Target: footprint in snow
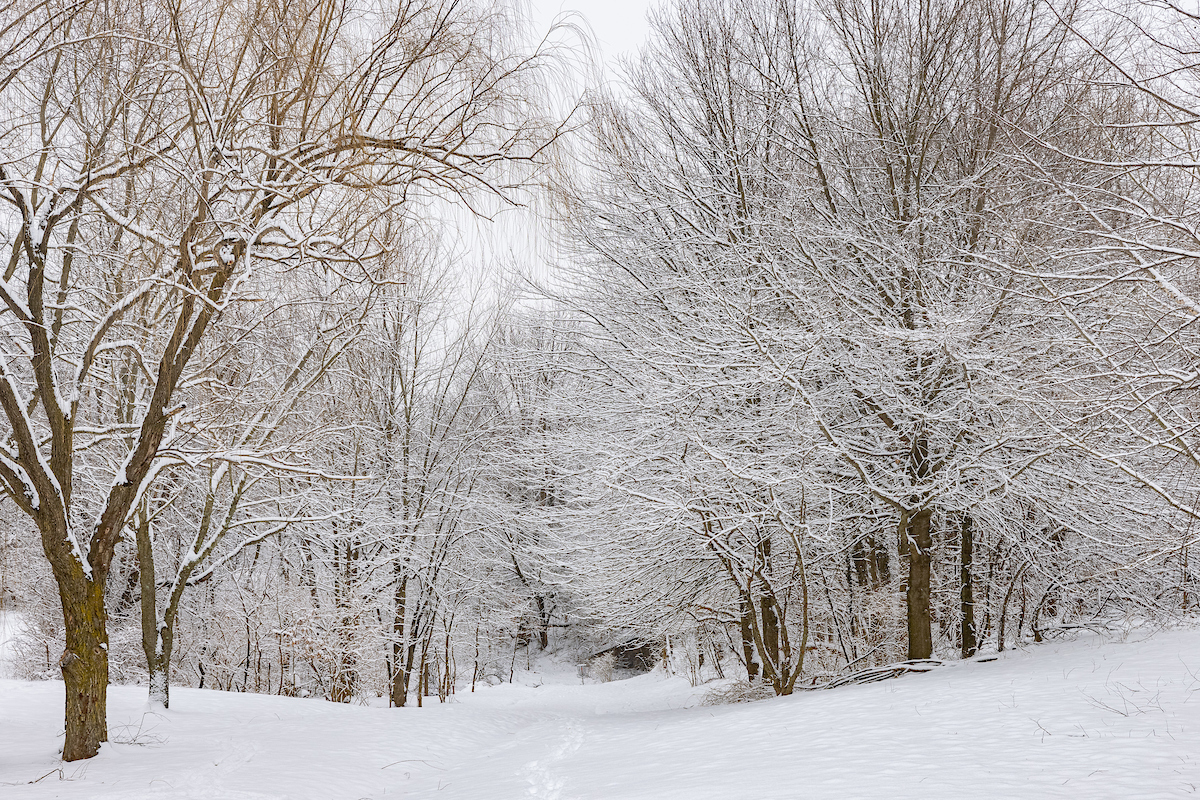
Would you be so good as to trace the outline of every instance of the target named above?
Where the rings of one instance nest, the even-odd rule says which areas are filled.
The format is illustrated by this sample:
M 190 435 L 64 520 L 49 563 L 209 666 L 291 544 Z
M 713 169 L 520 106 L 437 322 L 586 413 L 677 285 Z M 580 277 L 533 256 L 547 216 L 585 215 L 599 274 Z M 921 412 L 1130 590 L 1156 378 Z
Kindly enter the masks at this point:
M 530 783 L 529 796 L 538 800 L 564 800 L 563 795 L 564 779 L 555 777 L 547 765 L 536 760 L 528 763 L 522 770 L 526 779 Z M 561 760 L 579 749 L 584 739 L 583 733 L 575 723 L 568 721 L 562 743 L 554 750 L 549 763 Z
M 538 761 L 532 761 L 524 767 L 525 778 L 530 783 L 529 796 L 538 800 L 562 800 L 563 780 L 554 777 L 548 769 L 540 765 Z

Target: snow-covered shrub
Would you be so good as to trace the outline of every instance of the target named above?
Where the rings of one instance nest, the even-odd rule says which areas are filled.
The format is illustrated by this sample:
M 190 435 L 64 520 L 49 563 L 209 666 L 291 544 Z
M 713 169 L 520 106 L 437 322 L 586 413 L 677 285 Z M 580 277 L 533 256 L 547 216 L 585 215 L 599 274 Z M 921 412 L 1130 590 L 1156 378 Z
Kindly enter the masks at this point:
M 608 682 L 612 680 L 616 664 L 616 655 L 612 651 L 608 651 L 597 656 L 591 659 L 588 666 L 588 672 L 594 679 L 600 682 Z
M 702 700 L 702 705 L 711 706 L 750 702 L 776 697 L 775 691 L 770 684 L 759 681 L 734 680 L 717 684 L 706 692 Z

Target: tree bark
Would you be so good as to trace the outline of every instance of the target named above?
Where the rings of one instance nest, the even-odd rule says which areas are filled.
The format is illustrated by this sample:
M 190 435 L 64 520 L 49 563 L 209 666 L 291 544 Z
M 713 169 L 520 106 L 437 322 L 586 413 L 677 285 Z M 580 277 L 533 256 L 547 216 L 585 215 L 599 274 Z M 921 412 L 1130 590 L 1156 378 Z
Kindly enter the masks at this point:
M 1021 577 L 1026 567 L 1027 563 L 1022 563 L 1010 581 L 1009 585 L 1002 602 L 999 616 L 997 636 L 997 646 L 998 652 L 1003 652 L 1005 648 L 1007 609 L 1017 582 Z
M 548 633 L 550 621 L 544 597 L 539 594 L 534 597 L 538 615 L 539 626 L 538 635 L 539 648 L 543 651 L 547 650 L 549 646 L 549 640 Z
M 783 674 L 782 665 L 780 657 L 780 625 L 778 615 L 776 611 L 776 600 L 767 588 L 760 598 L 762 627 L 764 676 L 772 681 L 777 693 L 783 693 L 779 690 L 786 682 L 787 676 Z
M 932 544 L 931 527 L 932 509 L 921 509 L 912 516 L 908 529 L 907 554 L 908 559 L 907 604 L 908 639 L 908 659 L 929 659 L 932 654 L 930 591 L 930 565 Z
M 359 556 L 358 550 L 353 541 L 348 541 L 344 548 L 334 545 L 335 571 L 335 598 L 337 649 L 335 672 L 330 690 L 330 700 L 337 703 L 349 703 L 357 693 L 359 685 L 359 672 L 357 655 L 353 648 L 353 636 L 357 621 L 354 609 L 353 595 L 358 575 L 357 564 Z
M 740 630 L 743 650 L 748 680 L 752 682 L 756 681 L 759 676 L 760 666 L 757 661 L 753 630 L 754 624 L 752 617 L 756 611 L 750 601 L 743 599 L 742 604 L 742 613 L 740 621 Z
M 104 596 L 104 582 L 84 579 L 81 583 L 59 584 L 66 634 L 66 647 L 60 662 L 65 688 L 66 736 L 63 751 L 63 761 L 69 761 L 90 758 L 98 752 L 101 743 L 108 740 L 106 722 L 106 700 L 109 675 L 107 623 Z
M 887 584 L 891 581 L 891 570 L 887 546 L 879 543 L 873 535 L 869 540 L 872 554 L 872 588 L 878 588 Z
M 964 659 L 973 656 L 977 650 L 977 638 L 974 614 L 974 602 L 971 572 L 973 557 L 973 520 L 969 513 L 964 513 L 961 522 L 960 553 L 961 557 L 960 570 L 961 630 L 961 654 Z
M 409 665 L 405 663 L 405 646 L 406 636 L 405 625 L 407 598 L 407 578 L 403 573 L 402 568 L 398 567 L 397 571 L 394 601 L 393 638 L 392 647 L 392 670 L 390 690 L 390 702 L 393 707 L 403 707 L 407 701 Z M 408 657 L 411 664 L 412 657 L 410 652 Z
M 135 532 L 141 594 L 141 623 L 142 645 L 149 678 L 149 700 L 165 708 L 169 707 L 170 629 L 157 615 L 157 591 L 152 539 L 148 517 L 140 513 Z

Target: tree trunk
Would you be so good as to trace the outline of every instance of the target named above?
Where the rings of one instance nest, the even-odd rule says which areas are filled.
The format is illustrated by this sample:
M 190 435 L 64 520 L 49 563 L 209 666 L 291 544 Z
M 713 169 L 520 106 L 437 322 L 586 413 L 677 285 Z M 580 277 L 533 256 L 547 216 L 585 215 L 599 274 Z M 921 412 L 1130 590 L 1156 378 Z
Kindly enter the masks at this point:
M 340 632 L 339 639 L 344 639 L 340 643 L 342 647 L 337 657 L 336 672 L 330 688 L 330 701 L 337 703 L 347 703 L 351 702 L 358 690 L 358 682 L 357 659 L 355 653 L 346 646 L 345 638 Z
M 353 595 L 357 578 L 357 564 L 359 553 L 353 542 L 348 542 L 344 549 L 335 546 L 334 554 L 336 570 L 334 586 L 335 596 L 337 650 L 335 672 L 330 691 L 330 700 L 337 703 L 349 703 L 358 692 L 359 678 L 357 654 L 354 650 L 354 634 L 358 620 L 354 611 Z
M 742 605 L 742 613 L 740 623 L 740 629 L 745 663 L 747 671 L 748 680 L 752 682 L 756 681 L 759 675 L 760 666 L 757 662 L 753 630 L 754 623 L 752 616 L 755 612 L 752 604 L 743 598 Z
M 418 678 L 418 690 L 417 694 L 418 708 L 423 707 L 423 698 L 428 695 L 428 673 L 427 648 L 422 648 Z
M 59 663 L 65 686 L 65 710 L 66 732 L 62 760 L 69 761 L 90 758 L 98 752 L 101 743 L 108 740 L 106 722 L 106 696 L 109 679 L 108 642 L 103 582 L 85 579 L 81 582 L 59 583 L 66 633 L 66 648 Z
M 974 603 L 971 573 L 973 554 L 973 543 L 972 518 L 969 513 L 964 513 L 961 522 L 961 531 L 960 553 L 961 557 L 960 574 L 961 624 L 961 654 L 964 659 L 973 656 L 977 650 L 977 638 L 974 614 Z
M 164 708 L 169 708 L 169 654 L 164 647 L 161 655 L 157 657 L 148 657 L 149 679 L 149 698 L 151 703 L 160 705 Z
M 780 657 L 780 626 L 774 596 L 769 593 L 769 589 L 764 589 L 764 593 L 760 598 L 760 604 L 762 625 L 764 677 L 771 680 L 777 694 L 781 694 L 781 688 L 785 685 L 787 678 L 784 672 Z
M 870 539 L 871 551 L 873 557 L 872 564 L 872 576 L 873 588 L 878 588 L 887 584 L 891 581 L 891 570 L 887 546 L 880 544 L 873 535 Z
M 153 617 L 153 612 L 148 617 L 143 610 L 142 633 L 142 644 L 149 676 L 149 699 L 151 703 L 160 705 L 164 708 L 169 708 L 169 667 L 171 655 L 171 640 L 167 626 Z
M 873 587 L 874 583 L 871 575 L 873 564 L 874 554 L 870 552 L 870 549 L 865 538 L 859 537 L 854 540 L 850 553 L 850 566 L 849 570 L 857 581 L 858 586 L 866 588 Z M 848 584 L 853 592 L 853 583 L 848 577 Z
M 930 594 L 930 564 L 932 544 L 931 527 L 932 509 L 921 509 L 912 516 L 908 529 L 907 545 L 908 571 L 907 591 L 908 659 L 929 659 L 932 653 Z
M 398 574 L 394 598 L 394 610 L 392 656 L 392 670 L 390 690 L 390 702 L 393 707 L 403 707 L 407 701 L 409 666 L 405 662 L 405 648 L 406 632 L 405 627 L 407 592 L 407 577 Z M 408 659 L 411 663 L 411 652 Z M 402 572 L 399 567 L 396 572 Z
M 1021 577 L 1027 564 L 1022 563 L 1010 581 L 1009 585 L 1002 602 L 999 617 L 997 637 L 997 646 L 998 652 L 1003 652 L 1005 648 L 1007 609 L 1017 582 Z
M 169 708 L 169 666 L 171 651 L 170 629 L 157 613 L 157 591 L 150 524 L 146 514 L 140 514 L 135 530 L 141 597 L 141 640 L 149 678 L 149 698 L 151 703 L 160 705 L 164 708 Z
M 544 651 L 548 649 L 549 643 L 548 633 L 550 621 L 544 597 L 536 594 L 535 599 L 539 622 L 538 641 L 541 650 Z

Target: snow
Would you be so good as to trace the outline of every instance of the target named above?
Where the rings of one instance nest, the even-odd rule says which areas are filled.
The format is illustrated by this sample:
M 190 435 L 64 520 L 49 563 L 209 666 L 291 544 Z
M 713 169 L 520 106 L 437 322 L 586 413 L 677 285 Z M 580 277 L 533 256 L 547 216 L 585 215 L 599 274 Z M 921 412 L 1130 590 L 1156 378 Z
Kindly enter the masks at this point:
M 35 488 L 27 473 L 7 447 L 0 445 L 0 463 L 9 469 L 17 478 L 21 482 L 23 494 L 27 499 L 32 508 L 38 509 L 40 501 Z
M 0 297 L 3 297 L 5 302 L 15 308 L 21 316 L 23 321 L 32 319 L 32 313 L 28 306 L 21 296 L 17 289 L 0 277 Z
M 320 701 L 175 688 L 170 710 L 149 712 L 143 687 L 112 687 L 109 728 L 113 739 L 93 760 L 63 764 L 58 759 L 62 684 L 0 681 L 0 792 L 7 798 L 218 798 L 225 800 L 380 798 L 679 800 L 761 798 L 1165 798 L 1195 794 L 1200 787 L 1200 701 L 1200 630 L 1177 630 L 1125 641 L 1102 641 L 1094 637 L 1030 647 L 989 662 L 965 662 L 898 679 L 734 706 L 698 706 L 703 689 L 658 672 L 625 681 L 581 686 L 572 675 L 551 676 L 541 687 L 505 685 L 460 695 L 457 703 L 400 709 L 336 705 Z
M 19 614 L 10 610 L 0 609 L 0 678 L 8 677 L 11 673 L 9 668 L 12 658 L 12 648 L 24 629 L 24 623 Z M 0 721 L 5 718 L 0 713 Z M 4 705 L 0 705 L 1 713 Z

